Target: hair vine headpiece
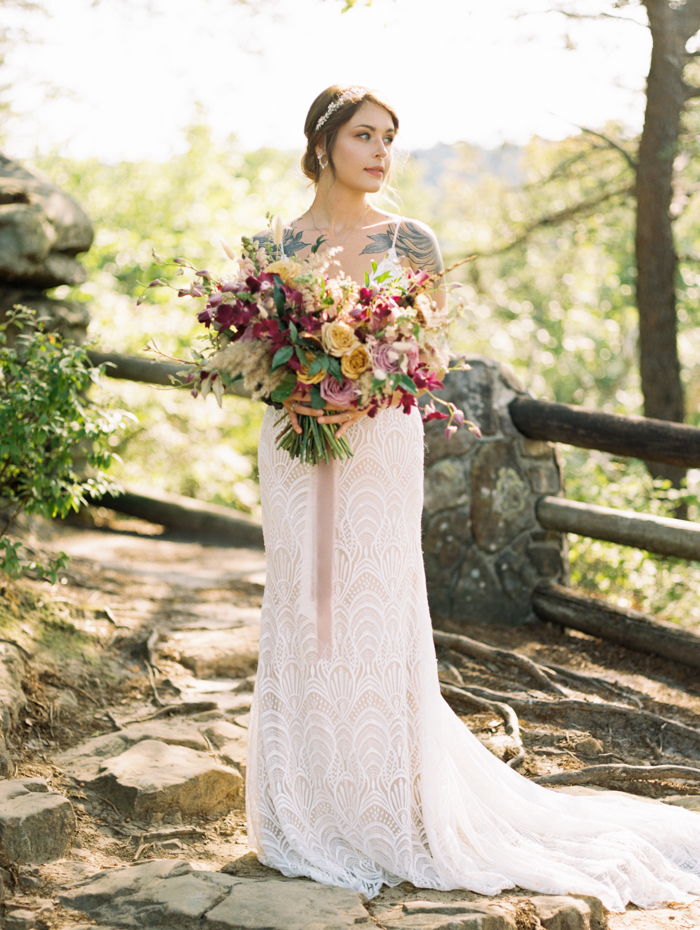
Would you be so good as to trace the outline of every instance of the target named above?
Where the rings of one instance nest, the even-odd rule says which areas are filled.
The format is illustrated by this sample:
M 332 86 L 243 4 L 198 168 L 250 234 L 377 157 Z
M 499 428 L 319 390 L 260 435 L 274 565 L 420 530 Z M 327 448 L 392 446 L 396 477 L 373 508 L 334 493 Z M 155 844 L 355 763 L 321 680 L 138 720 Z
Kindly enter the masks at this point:
M 365 88 L 357 86 L 352 86 L 339 97 L 329 104 L 325 112 L 316 123 L 315 132 L 319 131 L 333 113 L 346 103 L 365 93 Z

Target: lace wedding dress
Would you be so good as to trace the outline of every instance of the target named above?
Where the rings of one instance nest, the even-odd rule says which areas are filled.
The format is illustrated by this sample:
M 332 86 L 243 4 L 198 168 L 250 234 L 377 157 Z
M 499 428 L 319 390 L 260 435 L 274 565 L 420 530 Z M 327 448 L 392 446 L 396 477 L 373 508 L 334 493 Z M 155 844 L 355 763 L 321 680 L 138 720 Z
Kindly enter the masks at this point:
M 275 411 L 269 408 L 263 422 L 259 459 L 268 575 L 262 613 L 259 669 L 251 717 L 247 785 L 249 839 L 261 862 L 289 876 L 303 876 L 375 896 L 383 883 L 394 885 L 407 879 L 420 888 L 465 889 L 490 896 L 514 885 L 549 894 L 577 893 L 598 896 L 610 910 L 621 910 L 629 900 L 646 907 L 700 893 L 700 815 L 610 792 L 595 796 L 571 796 L 537 786 L 496 759 L 469 731 L 441 698 L 426 593 L 420 539 L 423 474 L 423 432 L 419 414 L 390 409 L 354 425 L 348 432 L 355 456 L 326 470 L 303 465 L 275 449 Z M 332 573 L 332 590 L 318 573 L 319 564 Z

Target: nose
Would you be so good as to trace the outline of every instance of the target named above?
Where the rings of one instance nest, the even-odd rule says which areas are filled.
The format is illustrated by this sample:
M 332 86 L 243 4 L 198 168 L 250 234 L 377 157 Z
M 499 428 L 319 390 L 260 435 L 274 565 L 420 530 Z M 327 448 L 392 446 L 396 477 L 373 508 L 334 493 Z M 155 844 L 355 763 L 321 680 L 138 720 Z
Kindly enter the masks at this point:
M 378 146 L 376 153 L 376 157 L 383 158 L 387 156 L 389 151 L 383 139 L 379 139 Z

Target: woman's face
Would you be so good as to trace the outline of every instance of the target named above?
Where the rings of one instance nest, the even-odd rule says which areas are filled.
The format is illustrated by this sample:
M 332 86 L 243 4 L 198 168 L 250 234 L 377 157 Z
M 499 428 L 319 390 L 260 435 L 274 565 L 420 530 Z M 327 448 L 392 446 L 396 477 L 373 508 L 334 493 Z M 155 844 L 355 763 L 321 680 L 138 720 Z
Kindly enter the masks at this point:
M 392 158 L 392 144 L 396 133 L 391 115 L 382 107 L 372 102 L 364 102 L 347 123 L 342 125 L 338 132 L 332 150 L 332 156 L 335 169 L 335 182 L 372 194 L 380 190 L 388 174 Z

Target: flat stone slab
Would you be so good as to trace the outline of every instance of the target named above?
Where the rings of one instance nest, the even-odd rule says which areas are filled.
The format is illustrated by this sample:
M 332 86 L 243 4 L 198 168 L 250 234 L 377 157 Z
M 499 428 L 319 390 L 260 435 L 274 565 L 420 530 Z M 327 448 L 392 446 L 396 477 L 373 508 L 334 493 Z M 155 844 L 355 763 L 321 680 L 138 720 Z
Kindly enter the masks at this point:
M 364 904 L 361 894 L 346 889 L 323 885 L 304 879 L 289 879 L 263 867 L 234 870 L 235 874 L 194 870 L 188 862 L 173 860 L 151 860 L 130 867 L 106 870 L 58 895 L 62 905 L 84 912 L 94 920 L 122 928 L 172 928 L 218 930 L 343 930 L 350 927 L 386 930 L 488 930 L 604 930 L 607 921 L 601 903 L 595 898 L 506 895 L 486 899 L 468 892 L 441 892 L 415 889 L 409 883 L 382 891 L 378 897 Z M 245 863 L 254 857 L 243 856 Z
M 257 669 L 259 642 L 259 626 L 247 625 L 233 629 L 221 630 L 203 630 L 173 633 L 167 640 L 167 644 L 174 654 L 178 656 L 180 663 L 190 670 L 199 678 L 242 678 L 255 673 Z
M 47 783 L 38 778 L 0 780 L 0 851 L 14 862 L 40 864 L 62 858 L 72 844 L 76 828 L 76 818 L 70 801 L 58 792 L 49 791 Z
M 206 740 L 199 729 L 181 720 L 155 720 L 131 725 L 118 732 L 105 734 L 88 740 L 58 755 L 56 761 L 67 773 L 82 780 L 86 780 L 97 775 L 105 759 L 116 757 L 138 742 L 148 739 L 160 741 L 169 745 L 182 746 L 192 749 L 206 752 L 209 748 Z
M 219 764 L 210 755 L 182 746 L 173 746 L 157 740 L 146 739 L 138 742 L 129 749 L 103 763 L 99 774 L 87 782 L 88 786 L 112 802 L 122 814 L 138 819 L 149 820 L 153 814 L 179 811 L 183 817 L 221 815 L 242 806 L 244 782 L 240 773 L 233 768 Z
M 138 928 L 149 927 L 205 927 L 210 930 L 338 930 L 372 925 L 357 893 L 300 879 L 286 879 L 271 871 L 274 877 L 259 879 L 233 876 L 218 872 L 195 871 L 187 862 L 172 860 L 153 860 L 130 867 L 105 871 L 59 895 L 61 904 L 84 912 L 96 921 L 106 921 L 117 927 Z

